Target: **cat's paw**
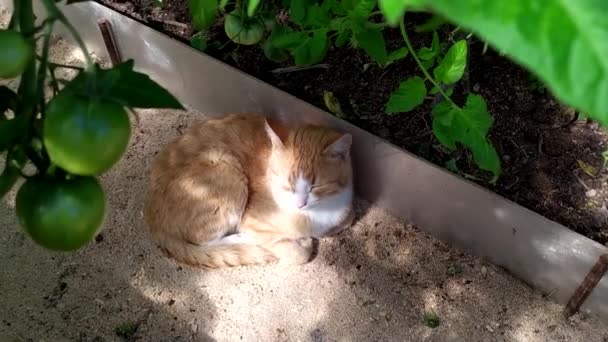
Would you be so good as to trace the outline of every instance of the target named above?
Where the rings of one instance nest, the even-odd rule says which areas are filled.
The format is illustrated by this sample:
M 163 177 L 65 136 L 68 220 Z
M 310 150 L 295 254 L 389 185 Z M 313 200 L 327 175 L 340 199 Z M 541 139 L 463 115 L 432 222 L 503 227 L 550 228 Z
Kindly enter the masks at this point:
M 273 253 L 278 256 L 280 263 L 294 265 L 306 264 L 310 260 L 313 250 L 313 246 L 314 246 L 312 238 L 301 238 L 294 240 L 283 240 L 274 245 L 273 249 Z
M 306 237 L 308 238 L 300 238 L 295 241 L 303 248 L 312 252 L 313 246 L 314 246 L 313 239 L 310 237 Z

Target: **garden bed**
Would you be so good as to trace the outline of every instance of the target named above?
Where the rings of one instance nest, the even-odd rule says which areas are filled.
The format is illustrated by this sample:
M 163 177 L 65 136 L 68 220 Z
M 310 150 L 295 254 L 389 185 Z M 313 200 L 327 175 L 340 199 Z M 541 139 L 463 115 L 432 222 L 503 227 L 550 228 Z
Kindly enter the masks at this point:
M 290 62 L 278 63 L 267 60 L 259 46 L 249 47 L 230 44 L 220 26 L 211 29 L 211 37 L 223 48 L 209 48 L 206 53 L 251 75 L 321 108 L 325 108 L 323 91 L 331 91 L 340 102 L 346 120 L 436 164 L 445 167 L 513 201 L 590 238 L 603 244 L 608 242 L 607 210 L 605 205 L 608 194 L 606 182 L 608 175 L 604 170 L 602 153 L 606 148 L 606 134 L 594 123 L 577 119 L 573 110 L 561 104 L 535 81 L 528 72 L 490 49 L 484 55 L 482 42 L 471 40 L 468 77 L 455 88 L 456 101 L 467 89 L 480 94 L 487 100 L 489 111 L 496 120 L 489 136 L 502 159 L 503 174 L 495 185 L 490 184 L 488 175 L 479 171 L 465 153 L 451 153 L 443 148 L 434 137 L 431 128 L 430 102 L 406 114 L 388 115 L 384 109 L 390 93 L 406 78 L 419 72 L 411 57 L 398 62 L 384 69 L 376 66 L 363 51 L 347 48 L 332 48 L 323 62 L 328 67 L 288 72 L 277 72 L 279 68 L 291 66 Z M 193 33 L 186 0 L 167 0 L 161 9 L 146 0 L 127 2 L 115 0 L 98 1 L 149 26 L 184 42 L 189 42 Z M 404 45 L 398 31 L 387 29 L 385 33 L 386 44 L 391 51 Z M 412 41 L 416 48 L 429 44 L 430 34 L 417 34 Z M 410 17 L 408 30 L 425 18 L 417 15 Z M 443 30 L 440 35 L 445 38 L 450 32 Z
M 133 120 L 133 134 L 128 150 L 115 167 L 100 178 L 107 195 L 108 214 L 102 232 L 88 245 L 77 252 L 59 253 L 42 248 L 31 240 L 20 227 L 15 210 L 16 187 L 0 203 L 0 284 L 0 341 L 233 341 L 317 341 L 371 340 L 384 341 L 405 340 L 450 341 L 467 339 L 475 341 L 600 341 L 608 338 L 608 327 L 598 318 L 580 312 L 565 320 L 561 315 L 563 306 L 551 302 L 552 296 L 529 287 L 502 269 L 446 244 L 376 207 L 357 200 L 355 225 L 337 236 L 321 240 L 315 260 L 300 267 L 244 267 L 207 272 L 178 265 L 158 251 L 146 236 L 142 211 L 150 163 L 160 148 L 195 121 L 206 119 L 204 114 L 194 110 L 181 111 L 148 109 L 140 111 L 139 121 Z M 77 48 L 59 37 L 50 49 L 50 60 L 62 64 L 83 66 L 83 56 Z M 64 70 L 57 75 L 64 80 L 74 76 L 74 70 Z M 0 3 L 0 28 L 9 21 Z M 1 82 L 15 90 L 17 81 Z M 104 68 L 109 66 L 102 60 L 98 60 Z M 91 20 L 92 9 L 85 18 Z

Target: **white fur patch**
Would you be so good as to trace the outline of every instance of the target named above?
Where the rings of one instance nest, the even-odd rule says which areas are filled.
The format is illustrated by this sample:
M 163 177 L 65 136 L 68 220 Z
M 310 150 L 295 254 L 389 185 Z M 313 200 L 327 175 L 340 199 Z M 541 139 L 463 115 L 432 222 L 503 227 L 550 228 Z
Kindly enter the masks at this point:
M 301 208 L 306 206 L 310 201 L 309 201 L 311 186 L 310 182 L 301 175 L 296 179 L 294 199 L 296 207 Z
M 233 234 L 225 236 L 219 239 L 211 240 L 213 241 L 208 242 L 208 245 L 213 245 L 236 244 L 255 244 L 255 240 L 250 236 L 244 233 L 236 233 L 238 234 Z
M 340 193 L 330 197 L 326 198 L 304 210 L 304 213 L 311 219 L 312 225 L 312 235 L 317 238 L 321 237 L 331 230 L 339 225 L 345 219 L 349 212 L 351 206 L 353 195 L 353 191 L 352 186 L 349 186 Z

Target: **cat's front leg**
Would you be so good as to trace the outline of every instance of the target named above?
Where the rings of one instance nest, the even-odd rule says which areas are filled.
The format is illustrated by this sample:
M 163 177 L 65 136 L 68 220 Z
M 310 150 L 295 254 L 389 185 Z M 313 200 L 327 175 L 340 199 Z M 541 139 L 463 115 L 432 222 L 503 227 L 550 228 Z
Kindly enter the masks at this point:
M 313 239 L 308 236 L 300 234 L 288 234 L 280 233 L 275 230 L 268 230 L 269 226 L 264 225 L 264 229 L 257 225 L 246 224 L 241 226 L 241 234 L 247 236 L 256 244 L 270 251 L 278 259 L 280 263 L 295 265 L 307 263 L 310 259 L 313 251 Z M 252 223 L 250 221 L 246 223 Z
M 303 237 L 296 239 L 289 239 L 287 238 L 279 240 L 265 247 L 268 249 L 278 258 L 280 263 L 294 265 L 298 265 L 307 263 L 310 261 L 313 251 L 313 239 L 310 237 Z
M 329 237 L 338 235 L 339 233 L 353 225 L 355 218 L 355 213 L 353 209 L 350 209 L 346 217 L 336 226 L 325 233 L 323 237 Z

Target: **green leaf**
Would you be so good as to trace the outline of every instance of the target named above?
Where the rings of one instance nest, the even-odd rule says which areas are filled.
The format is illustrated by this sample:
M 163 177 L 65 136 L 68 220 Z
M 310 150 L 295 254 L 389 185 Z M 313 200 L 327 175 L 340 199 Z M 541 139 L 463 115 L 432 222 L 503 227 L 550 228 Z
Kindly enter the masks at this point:
M 456 82 L 462 78 L 466 66 L 467 56 L 467 45 L 465 40 L 460 40 L 450 47 L 450 48 L 441 62 L 434 70 L 434 74 L 435 80 L 447 84 L 451 84 Z
M 195 28 L 200 31 L 204 31 L 211 27 L 214 23 L 216 18 L 218 8 L 218 4 L 217 0 L 189 0 L 189 5 L 190 13 L 192 17 Z
M 135 108 L 164 108 L 183 109 L 183 107 L 177 99 L 168 91 L 153 80 L 147 75 L 133 70 L 134 65 L 134 61 L 130 59 L 110 69 L 102 70 L 97 64 L 91 73 L 87 72 L 81 72 L 70 82 L 66 86 L 63 91 L 70 91 L 80 95 L 91 97 L 100 98 L 121 103 L 125 106 Z
M 444 24 L 448 22 L 447 21 L 444 17 L 437 15 L 433 15 L 431 18 L 424 23 L 415 27 L 415 31 L 420 33 L 421 32 L 427 32 L 434 31 Z
M 393 26 L 397 25 L 402 16 L 405 14 L 406 9 L 412 7 L 416 8 L 424 4 L 426 0 L 379 0 L 379 7 L 384 16 L 389 24 Z
M 22 120 L 16 119 L 9 120 L 4 120 L 0 121 L 0 151 L 3 151 L 9 148 L 21 135 L 26 133 L 25 126 L 24 128 L 22 124 Z
M 608 125 L 608 31 L 608 0 L 511 0 L 507 1 L 441 0 L 429 0 L 428 4 L 437 12 L 466 29 L 471 30 L 499 50 L 505 52 L 508 56 L 536 73 L 554 94 L 565 103 L 587 113 L 605 125 Z
M 207 47 L 208 46 L 206 37 L 204 36 L 202 32 L 198 32 L 191 37 L 190 43 L 192 47 L 202 52 L 204 52 Z
M 370 57 L 379 64 L 385 64 L 388 58 L 385 43 L 381 28 L 367 28 L 367 29 L 354 35 L 358 45 L 358 46 L 365 50 Z
M 294 32 L 291 28 L 283 26 L 278 26 L 272 31 L 271 38 L 272 44 L 275 48 L 284 49 L 292 49 L 297 47 L 301 45 L 303 41 L 308 38 L 307 34 L 303 32 Z
M 219 3 L 218 8 L 223 11 L 225 10 L 225 8 L 227 5 L 229 1 L 230 0 L 220 0 Z
M 417 76 L 414 76 L 401 83 L 398 89 L 392 93 L 386 106 L 386 113 L 392 114 L 410 111 L 423 103 L 427 90 L 423 79 Z
M 324 91 L 324 97 L 323 95 L 325 105 L 331 113 L 335 114 L 340 117 L 344 115 L 343 114 L 340 104 L 339 100 L 334 96 L 333 92 L 329 91 Z
M 330 24 L 331 18 L 329 11 L 328 11 L 317 4 L 315 4 L 307 8 L 305 20 L 303 21 L 302 26 L 306 27 L 310 27 L 321 28 L 326 27 Z
M 358 0 L 355 5 L 353 9 L 348 11 L 348 17 L 353 20 L 362 20 L 366 21 L 376 6 L 376 0 Z
M 444 92 L 447 96 L 451 96 L 453 92 L 454 86 L 450 86 L 446 88 L 444 88 Z M 431 90 L 430 89 L 429 94 L 434 95 L 438 93 L 439 93 L 439 88 L 433 86 Z
M 294 23 L 298 25 L 303 25 L 306 17 L 308 8 L 314 5 L 314 1 L 310 0 L 292 0 L 290 6 L 290 12 L 291 18 Z
M 272 42 L 271 38 L 269 38 L 262 44 L 262 48 L 266 58 L 276 62 L 282 62 L 286 61 L 289 57 L 289 55 L 285 49 L 281 49 L 274 46 Z
M 472 152 L 474 160 L 481 169 L 489 171 L 493 173 L 495 182 L 501 171 L 500 160 L 496 151 L 492 144 L 487 140 L 487 135 L 492 124 L 493 120 L 487 110 L 487 106 L 484 100 L 481 96 L 473 94 L 469 94 L 464 108 L 458 107 L 449 102 L 445 101 L 440 103 L 433 108 L 433 131 L 438 140 L 445 146 L 450 149 L 455 149 L 458 142 L 464 145 Z
M 9 109 L 14 112 L 16 108 L 17 102 L 17 95 L 14 91 L 9 88 L 5 86 L 0 86 L 0 120 L 4 119 L 4 113 Z
M 426 70 L 428 70 L 433 67 L 433 66 L 435 63 L 435 59 L 432 59 L 428 60 L 421 60 L 421 62 L 423 66 Z
M 418 51 L 417 56 L 421 59 L 426 61 L 428 60 L 432 60 L 440 53 L 439 39 L 438 35 L 436 31 L 435 32 L 434 30 L 433 35 L 432 43 L 430 48 L 426 47 L 423 47 Z
M 339 31 L 338 35 L 336 38 L 335 42 L 335 46 L 339 48 L 340 47 L 344 46 L 344 44 L 350 40 L 352 35 L 352 32 L 349 30 L 341 30 L 343 31 Z
M 402 47 L 390 53 L 387 58 L 387 62 L 383 65 L 385 66 L 389 66 L 388 65 L 402 59 L 406 57 L 409 51 L 406 47 Z
M 303 44 L 294 49 L 292 53 L 295 59 L 295 64 L 299 66 L 315 64 L 319 62 L 324 58 L 328 48 L 327 30 L 318 30 L 313 33 L 313 36 L 306 39 Z
M 261 1 L 262 0 L 248 0 L 247 5 L 247 16 L 249 17 L 253 17 Z

